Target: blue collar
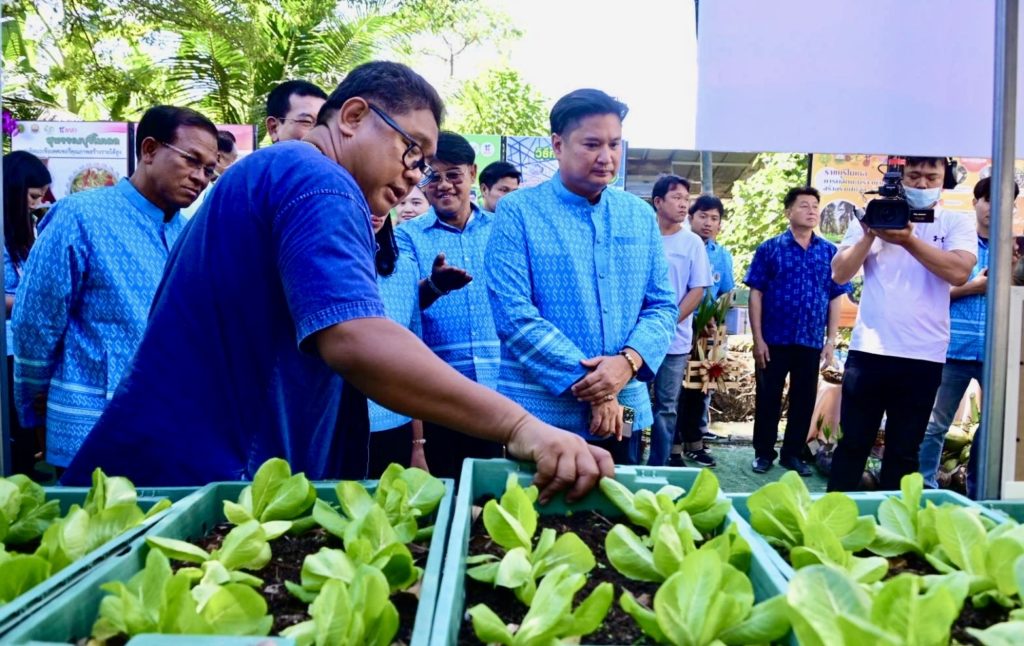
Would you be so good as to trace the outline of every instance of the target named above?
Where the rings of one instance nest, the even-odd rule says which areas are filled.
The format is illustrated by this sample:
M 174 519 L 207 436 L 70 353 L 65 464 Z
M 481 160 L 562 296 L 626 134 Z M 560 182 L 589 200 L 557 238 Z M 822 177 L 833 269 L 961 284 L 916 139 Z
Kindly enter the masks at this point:
M 563 182 L 559 171 L 554 175 L 550 181 L 556 196 L 562 201 L 572 206 L 576 207 L 597 208 L 603 203 L 603 199 L 607 189 L 602 190 L 598 202 L 592 204 L 587 198 L 579 195 L 569 190 Z
M 468 229 L 474 222 L 486 220 L 490 213 L 481 209 L 475 204 L 471 204 L 471 213 L 462 231 L 444 222 L 437 214 L 433 207 L 429 209 L 428 213 L 423 215 L 431 217 L 429 227 L 434 227 L 441 228 L 460 233 Z
M 782 236 L 786 242 L 791 242 L 795 245 L 800 246 L 798 242 L 796 241 L 791 229 L 787 228 Z M 816 233 L 812 232 L 812 236 L 808 245 L 808 249 L 812 246 L 820 242 L 820 238 Z M 804 247 L 799 247 L 802 249 Z
M 150 219 L 157 225 L 163 225 L 165 222 L 165 215 L 163 211 L 144 196 L 132 185 L 128 178 L 122 178 L 113 188 L 130 203 L 137 210 Z M 177 211 L 168 222 L 179 216 Z

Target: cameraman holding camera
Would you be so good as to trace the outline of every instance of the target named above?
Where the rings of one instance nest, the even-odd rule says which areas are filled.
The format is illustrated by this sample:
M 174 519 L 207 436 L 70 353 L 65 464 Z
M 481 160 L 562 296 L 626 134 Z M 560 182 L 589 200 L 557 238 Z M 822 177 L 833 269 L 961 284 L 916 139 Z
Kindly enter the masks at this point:
M 901 229 L 870 228 L 864 221 L 852 222 L 832 262 L 832 279 L 839 284 L 850 281 L 863 266 L 864 287 L 844 373 L 840 418 L 842 435 L 834 454 L 828 491 L 857 490 L 884 414 L 887 418 L 884 455 L 879 486 L 883 490 L 898 490 L 902 476 L 917 471 L 919 450 L 942 376 L 950 334 L 950 287 L 966 284 L 977 259 L 977 233 L 969 217 L 937 208 L 946 175 L 946 159 L 939 157 L 907 157 L 902 179 L 907 204 L 914 210 L 935 209 L 933 222 L 909 222 Z

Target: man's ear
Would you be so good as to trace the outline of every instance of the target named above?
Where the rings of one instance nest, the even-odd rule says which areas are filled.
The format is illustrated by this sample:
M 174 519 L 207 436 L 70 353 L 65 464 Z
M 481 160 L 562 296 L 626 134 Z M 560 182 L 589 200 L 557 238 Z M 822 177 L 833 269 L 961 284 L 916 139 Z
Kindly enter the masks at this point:
M 268 116 L 265 121 L 267 131 L 270 138 L 273 143 L 277 143 L 278 139 L 277 131 L 280 124 L 276 117 Z
M 366 100 L 360 97 L 352 97 L 346 101 L 336 113 L 332 117 L 337 123 L 342 134 L 348 136 L 353 136 L 358 128 L 363 125 L 371 111 Z
M 552 145 L 552 149 L 557 158 L 562 153 L 564 142 L 563 138 L 557 134 L 552 134 L 551 139 Z
M 141 163 L 148 164 L 152 163 L 157 150 L 160 146 L 159 142 L 154 137 L 147 137 L 141 142 L 139 160 Z
M 476 164 L 471 164 L 469 167 L 470 183 L 471 185 L 476 183 L 478 168 Z M 481 188 L 482 190 L 482 184 Z

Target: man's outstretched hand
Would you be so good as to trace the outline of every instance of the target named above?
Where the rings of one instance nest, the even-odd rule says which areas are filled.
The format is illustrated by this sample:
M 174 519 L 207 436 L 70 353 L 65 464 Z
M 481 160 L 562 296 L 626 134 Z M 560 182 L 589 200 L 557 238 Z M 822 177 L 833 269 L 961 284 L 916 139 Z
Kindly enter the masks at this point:
M 431 274 L 431 281 L 441 290 L 447 292 L 454 291 L 462 288 L 469 284 L 473 279 L 471 275 L 463 269 L 447 264 L 444 252 L 440 252 L 435 258 L 433 262 Z
M 552 427 L 530 416 L 513 431 L 506 443 L 509 454 L 514 457 L 534 461 L 538 467 L 534 482 L 540 490 L 539 501 L 546 504 L 556 492 L 567 489 L 566 497 L 568 501 L 576 501 L 596 486 L 601 477 L 614 477 L 614 464 L 611 455 L 603 449 L 588 444 L 578 435 Z

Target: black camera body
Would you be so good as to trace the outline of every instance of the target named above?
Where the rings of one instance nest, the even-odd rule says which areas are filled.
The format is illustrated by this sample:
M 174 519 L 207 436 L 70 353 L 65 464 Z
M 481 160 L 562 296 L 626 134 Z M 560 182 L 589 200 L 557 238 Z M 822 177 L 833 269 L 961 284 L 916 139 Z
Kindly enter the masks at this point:
M 883 183 L 875 193 L 880 197 L 871 200 L 860 218 L 861 222 L 866 226 L 873 229 L 882 229 L 897 230 L 906 228 L 910 222 L 927 223 L 934 222 L 934 209 L 917 209 L 910 207 L 906 199 L 902 181 L 902 172 L 899 166 L 890 163 L 883 177 Z

